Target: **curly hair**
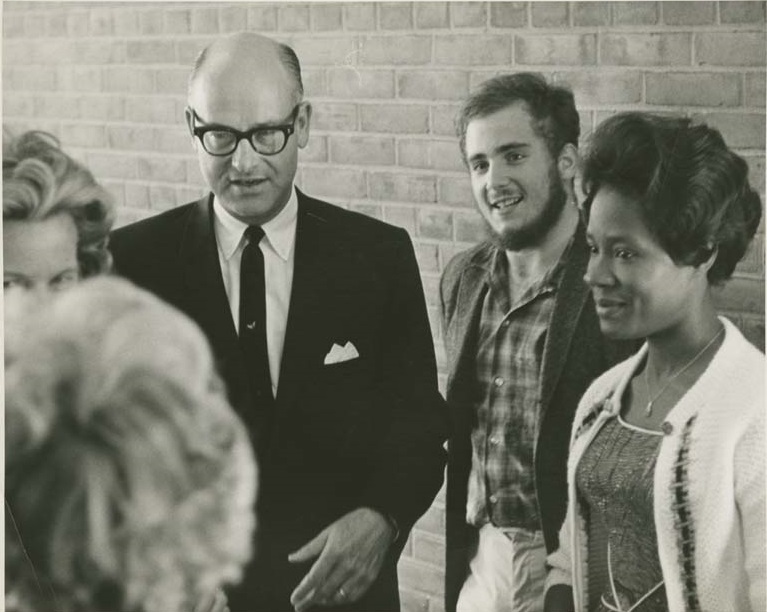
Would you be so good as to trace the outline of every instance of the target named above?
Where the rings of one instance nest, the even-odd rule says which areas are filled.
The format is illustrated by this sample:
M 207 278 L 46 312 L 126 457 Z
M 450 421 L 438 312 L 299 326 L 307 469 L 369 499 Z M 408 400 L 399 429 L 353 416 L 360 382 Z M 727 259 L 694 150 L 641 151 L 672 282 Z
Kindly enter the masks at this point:
M 577 146 L 580 134 L 580 120 L 575 105 L 573 93 L 566 87 L 548 83 L 541 73 L 521 72 L 500 75 L 483 82 L 475 92 L 470 95 L 461 108 L 456 120 L 456 130 L 464 160 L 466 156 L 466 134 L 469 123 L 475 118 L 488 116 L 518 102 L 524 103 L 533 120 L 533 127 L 536 134 L 543 138 L 551 155 L 556 159 L 566 143 Z
M 761 198 L 749 183 L 747 162 L 728 147 L 718 130 L 687 118 L 661 116 L 637 112 L 626 112 L 607 118 L 593 133 L 583 165 L 584 211 L 587 218 L 594 198 L 602 186 L 607 185 L 639 203 L 648 226 L 664 249 L 677 264 L 696 266 L 708 260 L 716 250 L 716 259 L 707 274 L 710 284 L 718 284 L 728 279 L 743 256 L 758 227 L 762 212 Z
M 199 598 L 225 582 L 237 581 L 251 553 L 256 469 L 246 430 L 227 402 L 224 387 L 214 368 L 210 349 L 201 331 L 189 318 L 152 295 L 119 278 L 104 276 L 86 280 L 68 291 L 44 300 L 20 291 L 6 297 L 6 330 L 10 337 L 6 349 L 6 603 L 14 598 L 16 609 L 31 612 L 188 612 Z
M 48 133 L 39 131 L 27 131 L 15 138 L 4 128 L 3 135 L 3 220 L 40 220 L 59 213 L 70 214 L 75 223 L 78 236 L 77 254 L 81 276 L 86 277 L 107 271 L 111 266 L 111 257 L 107 248 L 108 236 L 116 215 L 113 199 L 107 191 L 96 182 L 90 171 L 62 151 L 56 137 Z

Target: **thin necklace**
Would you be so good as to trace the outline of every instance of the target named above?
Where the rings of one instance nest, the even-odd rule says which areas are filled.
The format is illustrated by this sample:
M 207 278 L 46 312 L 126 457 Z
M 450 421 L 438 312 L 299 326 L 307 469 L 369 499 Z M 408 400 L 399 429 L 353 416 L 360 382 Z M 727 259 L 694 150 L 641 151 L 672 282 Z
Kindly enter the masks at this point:
M 665 392 L 671 383 L 673 381 L 696 362 L 717 339 L 725 331 L 723 326 L 696 355 L 685 365 L 675 373 L 669 377 L 664 385 L 656 395 L 651 396 L 649 381 L 649 367 L 646 363 L 645 370 L 645 385 L 647 395 L 650 399 L 645 409 L 645 416 L 649 417 L 652 413 L 653 405 L 656 400 Z

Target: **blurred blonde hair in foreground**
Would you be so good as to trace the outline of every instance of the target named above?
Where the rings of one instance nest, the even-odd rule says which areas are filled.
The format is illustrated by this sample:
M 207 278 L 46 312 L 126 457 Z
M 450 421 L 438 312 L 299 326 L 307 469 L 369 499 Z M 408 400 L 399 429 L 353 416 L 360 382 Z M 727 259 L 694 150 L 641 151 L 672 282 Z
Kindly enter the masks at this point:
M 101 277 L 86 281 L 43 302 L 17 290 L 6 292 L 6 609 L 35 612 L 172 612 L 192 610 L 201 595 L 225 583 L 240 580 L 242 566 L 251 556 L 256 469 L 246 430 L 228 404 L 204 336 L 190 319 L 145 291 L 117 278 Z

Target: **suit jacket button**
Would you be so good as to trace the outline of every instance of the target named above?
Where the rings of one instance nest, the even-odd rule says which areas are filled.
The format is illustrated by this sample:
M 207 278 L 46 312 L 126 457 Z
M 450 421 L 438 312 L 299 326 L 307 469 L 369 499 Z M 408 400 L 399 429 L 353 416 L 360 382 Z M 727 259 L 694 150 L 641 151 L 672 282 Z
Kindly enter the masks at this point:
M 671 435 L 673 432 L 673 426 L 670 422 L 666 421 L 662 423 L 661 429 L 665 436 L 666 435 Z

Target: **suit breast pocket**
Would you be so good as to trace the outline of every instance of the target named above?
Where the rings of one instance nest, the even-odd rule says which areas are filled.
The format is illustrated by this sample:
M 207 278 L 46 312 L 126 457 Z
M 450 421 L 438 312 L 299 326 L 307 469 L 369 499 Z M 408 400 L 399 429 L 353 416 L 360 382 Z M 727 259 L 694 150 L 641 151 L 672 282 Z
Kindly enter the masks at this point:
M 365 377 L 364 366 L 360 357 L 336 363 L 322 365 L 319 375 L 324 381 L 335 382 L 346 382 L 353 383 L 362 382 Z
M 304 424 L 306 434 L 311 437 L 312 445 L 316 446 L 328 457 L 340 457 L 346 459 L 361 458 L 368 453 L 375 437 L 376 424 L 380 416 L 376 407 L 376 396 L 373 376 L 369 366 L 362 358 L 322 366 L 318 372 L 313 394 L 308 388 L 304 397 L 300 400 L 305 419 Z
M 315 401 L 322 406 L 325 412 L 333 414 L 337 413 L 339 417 L 351 416 L 360 409 L 359 405 L 367 394 L 366 392 L 372 384 L 372 377 L 367 364 L 360 358 L 332 364 L 323 365 L 317 373 L 317 392 Z

